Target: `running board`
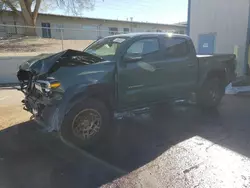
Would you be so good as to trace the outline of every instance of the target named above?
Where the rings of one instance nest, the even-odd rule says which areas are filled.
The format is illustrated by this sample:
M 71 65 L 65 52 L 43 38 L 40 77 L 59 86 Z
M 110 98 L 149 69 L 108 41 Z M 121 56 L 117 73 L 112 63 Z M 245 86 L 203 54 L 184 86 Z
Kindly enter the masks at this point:
M 118 112 L 114 113 L 114 117 L 117 119 L 129 118 L 134 117 L 137 115 L 148 113 L 150 112 L 150 108 L 149 107 L 145 107 L 143 108 L 135 109 L 130 111 L 120 112 Z

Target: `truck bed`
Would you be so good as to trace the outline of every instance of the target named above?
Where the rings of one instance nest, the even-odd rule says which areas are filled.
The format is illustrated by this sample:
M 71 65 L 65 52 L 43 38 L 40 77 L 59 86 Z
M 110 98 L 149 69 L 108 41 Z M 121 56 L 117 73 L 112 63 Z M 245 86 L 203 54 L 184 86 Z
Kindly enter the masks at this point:
M 197 58 L 199 63 L 200 71 L 201 74 L 200 75 L 204 74 L 206 71 L 204 70 L 212 69 L 210 70 L 215 69 L 223 71 L 226 71 L 227 83 L 228 83 L 235 79 L 236 75 L 235 74 L 236 60 L 236 56 L 233 54 L 215 54 L 211 55 L 196 55 Z
M 224 61 L 226 61 L 235 60 L 236 56 L 233 54 L 215 54 L 211 55 L 196 55 L 196 56 L 199 60 L 204 59 L 209 59 L 207 58 L 211 59 L 209 60 L 214 59 L 221 62 Z

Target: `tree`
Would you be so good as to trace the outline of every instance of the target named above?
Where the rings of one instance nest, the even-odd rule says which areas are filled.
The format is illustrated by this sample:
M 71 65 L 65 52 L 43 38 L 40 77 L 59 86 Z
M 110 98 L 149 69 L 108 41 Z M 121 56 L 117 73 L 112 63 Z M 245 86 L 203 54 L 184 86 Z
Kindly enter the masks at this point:
M 75 15 L 79 15 L 81 14 L 83 9 L 88 10 L 93 10 L 95 4 L 95 0 L 55 0 L 57 6 L 62 9 L 67 13 Z
M 67 13 L 77 15 L 81 13 L 83 9 L 93 9 L 94 5 L 94 0 L 54 0 L 52 3 L 51 0 L 0 0 L 0 6 L 2 6 L 2 9 L 5 8 L 9 9 L 16 13 L 19 16 L 23 18 L 24 22 L 27 26 L 30 26 L 30 28 L 26 30 L 26 34 L 29 35 L 36 35 L 35 28 L 37 18 L 39 10 L 41 7 L 41 3 L 45 6 L 49 4 L 50 6 L 54 5 L 66 11 Z

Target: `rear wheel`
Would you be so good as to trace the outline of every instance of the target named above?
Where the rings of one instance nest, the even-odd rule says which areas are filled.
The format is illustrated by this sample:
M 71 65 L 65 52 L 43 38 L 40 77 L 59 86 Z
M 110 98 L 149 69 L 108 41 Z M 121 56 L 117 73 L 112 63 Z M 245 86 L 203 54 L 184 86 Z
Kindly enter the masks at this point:
M 66 115 L 62 124 L 61 131 L 61 136 L 66 140 L 78 146 L 86 148 L 91 147 L 95 145 L 104 138 L 107 132 L 109 127 L 110 118 L 107 107 L 101 102 L 97 100 L 92 99 L 88 99 L 82 103 L 78 104 L 70 110 L 70 112 Z
M 225 91 L 223 84 L 224 83 L 217 78 L 211 78 L 206 80 L 197 96 L 197 101 L 199 106 L 206 108 L 212 108 L 216 107 L 220 104 L 221 100 L 224 95 Z

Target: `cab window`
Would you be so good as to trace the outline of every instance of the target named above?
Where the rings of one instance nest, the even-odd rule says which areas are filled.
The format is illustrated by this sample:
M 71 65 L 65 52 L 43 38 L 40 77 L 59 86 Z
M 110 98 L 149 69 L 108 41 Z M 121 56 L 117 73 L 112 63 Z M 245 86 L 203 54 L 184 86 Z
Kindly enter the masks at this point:
M 139 40 L 134 43 L 128 48 L 127 53 L 127 54 L 132 55 L 144 55 L 158 51 L 160 47 L 159 48 L 159 43 L 157 38 L 151 38 L 149 39 L 145 39 Z
M 170 58 L 180 58 L 185 57 L 189 54 L 189 50 L 187 42 L 187 40 L 182 38 L 166 38 L 165 40 L 166 56 Z

